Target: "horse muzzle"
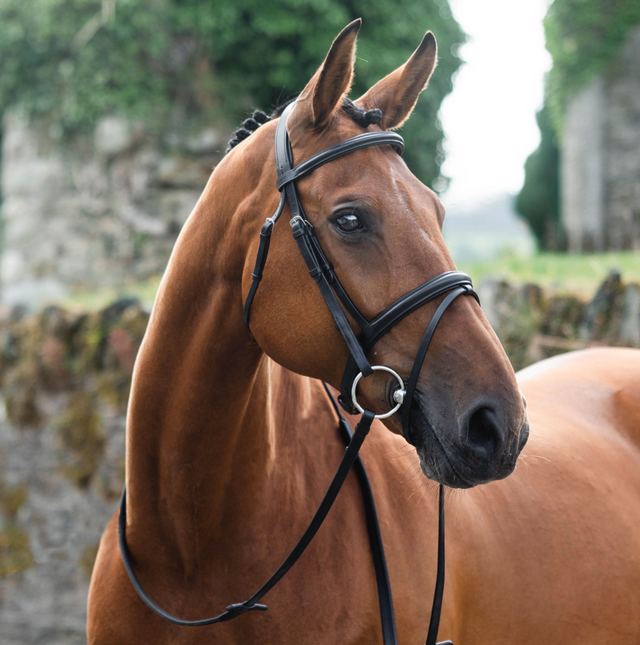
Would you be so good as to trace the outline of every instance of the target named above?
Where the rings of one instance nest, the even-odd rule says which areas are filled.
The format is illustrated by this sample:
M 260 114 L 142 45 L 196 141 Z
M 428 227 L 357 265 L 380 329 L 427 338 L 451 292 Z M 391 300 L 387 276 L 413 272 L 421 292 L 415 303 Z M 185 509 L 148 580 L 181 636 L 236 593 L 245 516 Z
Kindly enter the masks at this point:
M 420 392 L 416 392 L 411 409 L 410 439 L 418 454 L 423 473 L 429 478 L 443 485 L 454 488 L 468 488 L 505 478 L 514 471 L 518 457 L 528 438 L 529 424 L 525 415 L 518 414 L 518 421 L 513 422 L 508 410 L 499 412 L 489 403 L 475 406 L 459 416 L 452 414 L 443 414 L 436 408 L 428 406 L 426 397 Z

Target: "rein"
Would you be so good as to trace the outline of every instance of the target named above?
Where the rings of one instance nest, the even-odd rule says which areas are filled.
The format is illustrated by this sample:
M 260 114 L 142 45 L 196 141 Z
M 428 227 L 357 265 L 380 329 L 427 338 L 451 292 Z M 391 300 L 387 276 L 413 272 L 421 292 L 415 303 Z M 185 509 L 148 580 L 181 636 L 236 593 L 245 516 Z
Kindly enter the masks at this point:
M 292 232 L 311 276 L 317 284 L 338 329 L 350 353 L 343 377 L 338 402 L 349 414 L 363 414 L 353 433 L 326 384 L 322 384 L 339 419 L 339 430 L 346 445 L 345 454 L 317 511 L 301 538 L 282 564 L 266 583 L 246 601 L 230 605 L 220 615 L 202 620 L 188 621 L 172 616 L 153 601 L 143 588 L 133 569 L 126 539 L 126 486 L 121 499 L 118 523 L 119 544 L 124 567 L 138 596 L 152 611 L 172 623 L 183 626 L 203 626 L 231 620 L 249 611 L 266 611 L 267 607 L 259 602 L 284 576 L 304 552 L 327 516 L 350 470 L 354 466 L 364 499 L 367 527 L 376 575 L 384 645 L 398 645 L 392 597 L 381 534 L 373 494 L 364 465 L 358 453 L 375 418 L 387 418 L 402 409 L 402 428 L 405 439 L 410 443 L 410 414 L 418 378 L 432 338 L 443 314 L 459 295 L 470 295 L 479 301 L 468 275 L 457 271 L 444 272 L 402 296 L 369 321 L 359 311 L 342 286 L 324 253 L 312 225 L 307 218 L 296 191 L 295 182 L 321 166 L 346 154 L 372 146 L 391 145 L 400 155 L 405 149 L 401 135 L 389 132 L 369 132 L 356 136 L 324 150 L 297 166 L 293 166 L 293 154 L 286 127 L 287 120 L 296 102 L 285 109 L 276 127 L 275 152 L 278 177 L 277 187 L 282 194 L 277 210 L 262 226 L 251 286 L 244 306 L 243 319 L 248 329 L 251 308 L 266 264 L 272 231 L 288 200 L 290 208 Z M 401 376 L 390 367 L 370 364 L 367 355 L 377 341 L 395 325 L 419 307 L 445 294 L 428 325 L 420 345 L 406 386 Z M 395 378 L 398 386 L 392 394 L 391 410 L 378 416 L 371 410 L 362 408 L 356 398 L 357 383 L 375 371 L 385 371 Z M 444 541 L 444 489 L 440 484 L 437 571 L 434 597 L 426 645 L 452 645 L 450 641 L 436 643 L 443 597 L 445 568 Z M 346 311 L 361 329 L 357 337 L 347 318 Z

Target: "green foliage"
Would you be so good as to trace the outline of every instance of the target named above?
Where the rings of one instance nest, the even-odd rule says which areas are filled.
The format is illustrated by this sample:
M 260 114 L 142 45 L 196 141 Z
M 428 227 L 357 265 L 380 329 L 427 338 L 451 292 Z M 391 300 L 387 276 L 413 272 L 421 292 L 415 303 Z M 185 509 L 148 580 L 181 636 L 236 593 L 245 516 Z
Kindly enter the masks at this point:
M 640 21 L 640 2 L 636 0 L 555 0 L 550 7 L 544 22 L 547 48 L 553 57 L 553 67 L 549 76 L 549 90 L 554 120 L 559 125 L 563 108 L 567 100 L 599 73 L 613 60 L 623 42 L 629 29 Z
M 347 3 L 336 0 L 301 0 L 272 4 L 268 15 L 260 10 L 261 3 L 256 2 L 248 13 L 244 1 L 229 9 L 228 49 L 225 56 L 219 58 L 216 69 L 224 73 L 235 91 L 246 88 L 257 105 L 274 108 L 284 98 L 302 90 L 325 56 L 331 41 L 346 24 L 357 17 L 363 18 L 356 63 L 356 74 L 352 95 L 356 98 L 381 78 L 405 62 L 422 38 L 427 29 L 434 31 L 439 44 L 439 64 L 428 89 L 419 102 L 415 113 L 405 126 L 403 133 L 409 143 L 405 159 L 423 181 L 432 182 L 438 174 L 437 153 L 443 135 L 437 126 L 437 112 L 444 96 L 452 90 L 451 78 L 461 61 L 451 53 L 452 48 L 463 42 L 464 35 L 451 15 L 447 0 L 424 2 L 413 0 L 379 1 L 357 0 Z
M 333 38 L 352 19 L 362 16 L 364 23 L 358 56 L 354 94 L 360 93 L 406 60 L 427 30 L 432 28 L 440 44 L 440 62 L 430 87 L 404 131 L 409 142 L 407 160 L 423 180 L 432 181 L 438 174 L 437 157 L 442 134 L 437 127 L 436 113 L 444 96 L 451 90 L 451 77 L 461 62 L 451 52 L 465 37 L 452 15 L 447 0 L 349 0 L 282 0 L 268 5 L 258 0 L 223 2 L 216 0 L 5 0 L 0 0 L 0 112 L 12 105 L 20 105 L 30 114 L 47 114 L 55 133 L 90 128 L 103 113 L 115 112 L 143 120 L 149 125 L 182 127 L 186 117 L 214 122 L 225 116 L 237 120 L 257 105 L 267 110 L 302 89 L 324 57 Z
M 540 146 L 528 158 L 525 164 L 525 182 L 516 200 L 516 208 L 529 225 L 537 240 L 539 247 L 543 250 L 557 250 L 563 246 L 563 236 L 559 216 L 559 153 L 554 130 L 551 122 L 548 108 L 545 106 L 536 116 L 541 135 Z

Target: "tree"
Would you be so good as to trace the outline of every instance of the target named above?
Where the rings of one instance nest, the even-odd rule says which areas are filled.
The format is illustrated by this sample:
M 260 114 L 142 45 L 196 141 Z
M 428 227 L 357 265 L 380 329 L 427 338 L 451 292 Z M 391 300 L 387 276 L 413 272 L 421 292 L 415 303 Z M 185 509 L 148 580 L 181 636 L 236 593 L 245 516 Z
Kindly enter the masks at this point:
M 271 109 L 284 99 L 299 92 L 321 62 L 333 38 L 352 18 L 363 17 L 354 91 L 355 96 L 405 61 L 429 28 L 439 40 L 440 64 L 404 133 L 410 143 L 406 159 L 421 179 L 430 183 L 438 176 L 442 134 L 437 122 L 437 112 L 444 96 L 452 89 L 451 77 L 462 62 L 451 51 L 464 41 L 464 35 L 451 13 L 447 0 L 285 0 L 266 4 L 260 0 L 73 0 L 0 0 L 0 111 L 17 105 L 30 114 L 45 115 L 61 133 L 91 128 L 102 114 L 115 112 L 139 119 L 160 129 L 185 122 L 216 122 L 222 118 L 238 120 L 255 107 Z
M 555 130 L 552 125 L 548 107 L 544 107 L 537 113 L 536 117 L 541 136 L 540 146 L 525 161 L 525 182 L 516 200 L 516 209 L 528 223 L 537 240 L 539 247 L 543 250 L 561 250 L 564 246 L 564 236 L 559 219 L 559 152 L 556 140 Z

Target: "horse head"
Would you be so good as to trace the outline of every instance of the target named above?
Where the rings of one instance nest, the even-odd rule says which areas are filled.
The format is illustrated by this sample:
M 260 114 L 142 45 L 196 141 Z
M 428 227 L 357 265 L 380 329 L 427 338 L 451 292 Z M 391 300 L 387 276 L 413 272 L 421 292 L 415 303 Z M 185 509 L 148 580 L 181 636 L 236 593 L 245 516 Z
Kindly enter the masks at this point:
M 361 314 L 369 320 L 410 290 L 455 267 L 442 236 L 444 209 L 436 194 L 417 179 L 390 144 L 358 150 L 327 163 L 296 183 L 297 192 L 314 232 L 338 279 Z M 512 472 L 529 433 L 525 406 L 511 364 L 476 300 L 464 296 L 453 301 L 436 330 L 410 402 L 409 440 L 416 448 L 424 475 L 444 485 L 464 488 L 506 477 Z M 435 37 L 429 31 L 408 61 L 353 102 L 346 99 L 352 80 L 359 19 L 346 27 L 334 41 L 325 60 L 294 103 L 286 125 L 296 166 L 321 151 L 362 133 L 398 129 L 410 115 L 437 62 Z M 271 358 L 291 371 L 325 381 L 339 389 L 349 352 L 320 293 L 310 276 L 288 227 L 283 225 L 273 231 L 268 260 L 251 312 L 251 339 Z M 258 224 L 277 201 L 274 138 L 277 121 L 274 117 L 228 155 L 225 161 L 255 178 L 252 195 L 242 211 L 247 235 L 257 235 Z M 407 380 L 424 333 L 443 295 L 414 310 L 375 343 L 367 356 L 372 365 L 387 365 Z M 359 403 L 379 413 L 389 410 L 396 380 L 387 373 L 378 371 L 358 383 Z M 244 298 L 250 289 L 256 245 L 251 244 L 245 259 L 242 288 Z M 400 411 L 383 421 L 391 432 L 402 433 Z M 347 316 L 356 335 L 361 330 L 353 316 Z M 289 205 L 285 205 L 284 219 L 290 219 Z

